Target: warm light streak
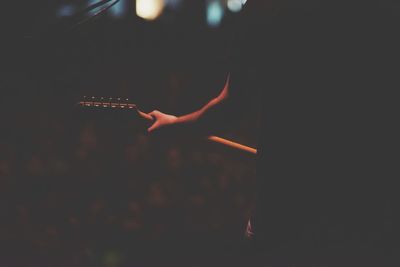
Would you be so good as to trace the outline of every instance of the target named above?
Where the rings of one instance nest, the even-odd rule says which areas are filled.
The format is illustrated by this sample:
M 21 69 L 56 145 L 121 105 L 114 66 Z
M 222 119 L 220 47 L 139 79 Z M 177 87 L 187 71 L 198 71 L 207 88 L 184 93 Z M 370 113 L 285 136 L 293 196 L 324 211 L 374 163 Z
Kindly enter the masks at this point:
M 163 10 L 165 5 L 164 0 L 136 0 L 136 14 L 140 17 L 147 20 L 153 20 L 159 17 L 161 14 Z

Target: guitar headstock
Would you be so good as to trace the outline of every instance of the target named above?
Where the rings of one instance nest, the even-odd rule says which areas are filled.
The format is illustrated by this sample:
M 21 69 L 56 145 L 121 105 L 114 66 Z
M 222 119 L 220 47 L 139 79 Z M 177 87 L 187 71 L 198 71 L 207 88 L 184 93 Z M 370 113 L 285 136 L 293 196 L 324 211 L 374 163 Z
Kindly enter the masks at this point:
M 122 98 L 118 97 L 114 98 L 110 97 L 103 97 L 89 96 L 91 97 L 84 96 L 82 100 L 77 103 L 78 106 L 85 108 L 111 109 L 132 110 L 136 111 L 142 117 L 148 120 L 153 120 L 153 117 L 139 110 L 136 104 L 131 103 L 128 98 Z
M 102 108 L 123 109 L 137 109 L 137 106 L 134 104 L 129 102 L 129 99 L 125 98 L 121 98 L 101 97 L 92 96 L 90 97 L 84 96 L 82 100 L 77 103 L 78 105 L 82 107 L 95 108 Z

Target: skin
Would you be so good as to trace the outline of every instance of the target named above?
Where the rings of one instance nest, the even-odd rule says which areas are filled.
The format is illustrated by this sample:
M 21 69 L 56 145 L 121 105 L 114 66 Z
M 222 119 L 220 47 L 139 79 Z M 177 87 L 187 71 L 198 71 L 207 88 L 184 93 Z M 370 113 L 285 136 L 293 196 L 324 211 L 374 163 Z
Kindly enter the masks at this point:
M 153 117 L 155 122 L 148 128 L 148 132 L 156 131 L 162 127 L 173 125 L 182 124 L 188 124 L 195 123 L 206 114 L 210 111 L 210 109 L 214 107 L 221 106 L 220 104 L 226 100 L 229 96 L 229 73 L 225 84 L 218 96 L 208 102 L 208 103 L 198 110 L 192 113 L 177 117 L 173 115 L 164 113 L 158 110 L 154 110 L 148 114 Z M 248 0 L 243 0 L 242 2 L 243 6 Z M 264 4 L 259 6 L 264 6 Z
M 208 103 L 198 110 L 188 114 L 179 117 L 169 114 L 164 113 L 158 110 L 155 110 L 149 113 L 154 119 L 154 123 L 148 128 L 148 132 L 156 131 L 162 127 L 180 124 L 190 124 L 195 123 L 206 114 L 212 108 L 219 105 L 226 100 L 229 96 L 229 76 L 228 74 L 224 88 L 220 91 L 219 95 L 208 102 Z

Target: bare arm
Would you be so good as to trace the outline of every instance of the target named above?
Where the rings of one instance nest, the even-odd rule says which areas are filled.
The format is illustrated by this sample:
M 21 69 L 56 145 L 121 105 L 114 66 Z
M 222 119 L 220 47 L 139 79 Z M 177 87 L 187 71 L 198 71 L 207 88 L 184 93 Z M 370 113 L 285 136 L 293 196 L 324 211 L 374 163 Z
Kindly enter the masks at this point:
M 165 126 L 172 125 L 179 125 L 196 123 L 210 111 L 214 107 L 218 106 L 228 98 L 229 94 L 229 81 L 230 79 L 228 74 L 224 87 L 219 94 L 219 95 L 210 101 L 200 109 L 192 113 L 188 114 L 178 117 L 168 114 L 163 113 L 157 110 L 152 111 L 152 112 L 148 114 L 155 118 L 155 122 L 153 124 L 148 130 L 150 132 Z

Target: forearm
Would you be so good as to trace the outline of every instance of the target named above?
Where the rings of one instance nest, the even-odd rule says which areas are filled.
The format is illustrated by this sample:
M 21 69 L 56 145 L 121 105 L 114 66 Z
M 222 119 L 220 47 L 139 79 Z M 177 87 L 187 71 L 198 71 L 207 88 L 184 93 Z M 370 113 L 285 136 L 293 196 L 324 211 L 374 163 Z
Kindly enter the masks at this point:
M 185 133 L 189 132 L 193 133 L 204 134 L 217 128 L 221 120 L 221 114 L 225 114 L 226 107 L 223 103 L 227 102 L 229 87 L 229 75 L 224 87 L 217 97 L 214 98 L 201 108 L 200 109 L 189 114 L 183 115 L 178 117 L 160 112 L 156 110 L 148 114 L 153 117 L 155 121 L 151 127 L 147 130 L 150 132 L 160 128 L 164 128 L 164 126 L 169 126 L 162 132 L 168 132 Z
M 183 115 L 177 118 L 175 121 L 176 124 L 193 123 L 197 122 L 200 119 L 209 111 L 215 106 L 221 103 L 223 100 L 216 98 L 212 100 L 200 109 L 194 112 L 189 114 Z
M 228 97 L 229 87 L 229 75 L 223 89 L 217 97 L 208 102 L 208 103 L 198 110 L 192 113 L 180 116 L 176 118 L 175 123 L 178 124 L 195 123 L 197 122 L 215 107 L 222 104 Z

